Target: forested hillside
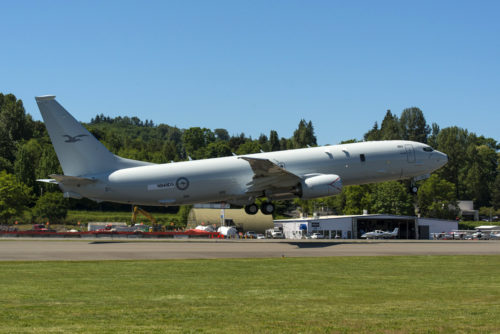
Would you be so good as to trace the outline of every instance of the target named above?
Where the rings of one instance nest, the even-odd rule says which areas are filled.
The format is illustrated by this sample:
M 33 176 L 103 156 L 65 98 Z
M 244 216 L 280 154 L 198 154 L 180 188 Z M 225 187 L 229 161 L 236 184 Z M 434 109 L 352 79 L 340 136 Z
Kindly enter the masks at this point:
M 449 163 L 427 180 L 419 182 L 420 189 L 416 198 L 409 190 L 409 182 L 389 182 L 371 185 L 345 187 L 341 195 L 335 197 L 306 201 L 287 201 L 278 203 L 277 208 L 281 214 L 298 206 L 304 211 L 309 212 L 323 208 L 339 214 L 350 214 L 361 213 L 364 209 L 371 213 L 415 214 L 415 203 L 420 214 L 424 216 L 443 218 L 455 218 L 457 212 L 449 209 L 459 200 L 470 199 L 485 212 L 494 212 L 500 208 L 499 144 L 493 139 L 470 133 L 465 129 L 454 127 L 440 129 L 437 124 L 428 125 L 420 109 L 413 107 L 402 111 L 400 117 L 388 110 L 379 127 L 378 122 L 363 136 L 365 141 L 376 140 L 407 139 L 426 143 L 449 155 Z M 49 174 L 62 173 L 58 161 L 43 123 L 32 119 L 25 111 L 21 100 L 10 94 L 0 95 L 0 222 L 11 222 L 15 219 L 36 220 L 47 218 L 58 220 L 64 219 L 66 208 L 93 210 L 129 210 L 130 206 L 107 203 L 98 204 L 88 200 L 65 200 L 56 186 L 35 182 L 40 178 L 47 178 Z M 92 119 L 90 124 L 84 124 L 110 151 L 123 157 L 160 163 L 193 159 L 200 159 L 250 153 L 298 148 L 317 145 L 313 124 L 301 119 L 291 138 L 280 137 L 275 130 L 255 138 L 248 137 L 243 133 L 230 135 L 226 129 L 211 129 L 196 127 L 181 129 L 164 124 L 156 124 L 151 120 L 141 120 L 136 117 L 123 117 L 111 118 L 101 114 Z M 358 141 L 352 139 L 345 142 Z

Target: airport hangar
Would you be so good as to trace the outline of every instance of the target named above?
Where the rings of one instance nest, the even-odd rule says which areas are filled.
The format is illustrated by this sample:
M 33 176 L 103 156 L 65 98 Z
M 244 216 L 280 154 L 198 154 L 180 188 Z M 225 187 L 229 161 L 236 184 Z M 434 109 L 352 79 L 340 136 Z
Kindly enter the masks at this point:
M 397 239 L 432 239 L 432 233 L 447 233 L 458 229 L 458 222 L 456 221 L 426 218 L 411 216 L 403 216 L 383 214 L 366 214 L 362 215 L 330 216 L 318 216 L 279 220 L 274 220 L 275 229 L 281 230 L 287 239 L 300 239 L 307 234 L 318 233 L 322 234 L 324 238 L 359 239 L 364 233 L 376 230 L 392 231 L 395 227 L 399 228 Z
M 241 232 L 252 231 L 263 233 L 267 230 L 273 228 L 282 231 L 286 239 L 299 239 L 307 234 L 320 233 L 326 238 L 359 239 L 363 233 L 376 230 L 392 231 L 395 227 L 399 227 L 398 239 L 432 239 L 432 233 L 447 233 L 458 229 L 458 222 L 454 221 L 408 216 L 381 214 L 348 215 L 344 216 L 317 216 L 279 220 L 272 220 L 272 216 L 259 213 L 255 215 L 247 215 L 243 209 L 225 209 L 225 225 L 236 227 Z M 221 226 L 221 210 L 214 207 L 194 208 L 190 211 L 188 218 L 188 228 L 194 228 L 199 225 L 210 225 Z

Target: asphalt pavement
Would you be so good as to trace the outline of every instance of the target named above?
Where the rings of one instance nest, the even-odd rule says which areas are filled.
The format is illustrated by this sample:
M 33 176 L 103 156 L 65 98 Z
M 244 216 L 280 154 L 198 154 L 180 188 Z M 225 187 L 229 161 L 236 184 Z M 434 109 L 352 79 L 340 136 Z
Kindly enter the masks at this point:
M 109 239 L 69 240 L 61 240 L 15 239 L 0 239 L 0 261 L 42 261 L 65 260 L 138 260 L 175 259 L 255 258 L 290 257 L 366 256 L 434 255 L 500 255 L 500 240 L 482 241 L 468 240 L 464 241 L 431 241 L 406 241 L 398 240 L 376 241 L 284 240 L 182 240 L 156 240 L 118 241 Z

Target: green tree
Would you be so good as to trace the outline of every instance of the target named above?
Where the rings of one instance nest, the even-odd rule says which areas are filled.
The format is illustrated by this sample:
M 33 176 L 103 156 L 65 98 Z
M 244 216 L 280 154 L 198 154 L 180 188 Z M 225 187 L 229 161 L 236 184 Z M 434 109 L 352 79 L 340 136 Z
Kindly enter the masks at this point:
M 269 141 L 270 145 L 270 150 L 273 151 L 278 151 L 281 149 L 278 135 L 277 131 L 273 130 L 271 130 L 270 133 Z
M 448 163 L 436 172 L 445 180 L 454 184 L 455 185 L 456 197 L 460 199 L 465 199 L 460 196 L 465 192 L 461 190 L 461 173 L 467 168 L 466 151 L 469 141 L 469 135 L 468 131 L 457 127 L 451 127 L 440 130 L 437 139 L 437 149 L 442 152 L 446 153 L 448 156 Z
M 219 129 L 215 129 L 214 132 L 217 140 L 225 141 L 229 141 L 230 137 L 228 131 L 225 129 L 217 128 Z
M 243 132 L 242 134 L 236 136 L 232 136 L 229 141 L 229 145 L 231 149 L 232 152 L 236 152 L 240 146 L 240 145 L 244 144 L 247 140 Z
M 293 140 L 293 144 L 295 148 L 301 148 L 309 146 L 316 146 L 317 142 L 316 138 L 314 134 L 314 129 L 311 121 L 307 122 L 303 119 L 300 120 L 297 130 L 294 131 Z
M 205 149 L 208 144 L 215 141 L 215 137 L 214 133 L 210 130 L 206 128 L 192 127 L 192 128 L 185 130 L 182 136 L 183 143 L 187 154 L 193 158 L 198 159 L 204 158 L 206 155 Z
M 0 156 L 12 162 L 15 160 L 16 142 L 29 138 L 32 136 L 33 122 L 30 116 L 26 115 L 22 101 L 17 99 L 13 94 L 4 95 L 0 93 Z
M 399 121 L 396 115 L 392 114 L 391 110 L 387 110 L 386 114 L 382 122 L 380 132 L 380 140 L 395 140 L 402 139 L 401 133 L 401 129 Z
M 375 122 L 371 130 L 366 133 L 365 132 L 364 139 L 366 141 L 376 141 L 381 140 L 381 132 L 379 128 L 378 129 L 378 124 L 379 123 Z
M 177 148 L 174 141 L 170 140 L 168 140 L 163 144 L 162 149 L 162 153 L 164 161 L 168 162 L 172 161 L 176 161 L 179 160 L 179 156 L 177 150 Z
M 204 130 L 199 127 L 192 127 L 186 130 L 185 130 L 182 136 L 183 143 L 187 153 L 189 154 L 193 154 L 199 149 L 205 146 L 205 137 Z
M 0 171 L 5 171 L 8 173 L 12 173 L 13 171 L 13 166 L 11 162 L 5 158 L 0 156 Z
M 372 185 L 355 185 L 344 187 L 342 192 L 345 199 L 345 205 L 343 209 L 343 213 L 347 215 L 358 214 L 362 214 L 364 209 L 371 213 L 372 205 L 372 200 L 371 189 Z
M 431 133 L 429 137 L 427 142 L 430 146 L 434 148 L 438 146 L 437 138 L 440 131 L 440 127 L 436 123 L 432 123 L 431 129 Z
M 47 192 L 40 197 L 37 201 L 35 206 L 33 209 L 33 215 L 39 219 L 47 219 L 53 223 L 61 223 L 66 218 L 69 204 L 67 199 L 63 198 L 62 193 L 58 192 Z
M 385 182 L 374 185 L 372 211 L 375 213 L 401 215 L 414 215 L 415 213 L 412 197 L 408 192 L 405 186 L 399 182 L 395 181 L 391 181 L 389 182 Z
M 280 150 L 285 150 L 294 148 L 293 143 L 294 142 L 290 139 L 287 139 L 283 137 L 280 140 Z
M 258 153 L 260 150 L 261 149 L 257 141 L 247 140 L 244 144 L 240 145 L 237 151 L 235 152 L 239 155 L 249 154 L 254 153 Z
M 498 172 L 492 187 L 492 199 L 491 203 L 494 208 L 498 210 L 499 208 L 500 210 L 500 172 Z
M 497 162 L 497 155 L 494 149 L 486 145 L 478 145 L 470 144 L 466 152 L 469 162 L 468 167 L 464 172 L 464 180 L 460 183 L 466 185 L 465 195 L 474 201 L 476 207 L 489 206 L 496 176 Z
M 37 179 L 43 179 L 48 178 L 52 174 L 61 174 L 63 173 L 53 146 L 49 144 L 45 144 L 42 149 L 41 155 L 35 172 Z M 44 184 L 52 187 L 50 189 L 54 189 L 54 185 Z M 42 189 L 46 190 L 50 188 L 45 187 Z
M 206 149 L 205 152 L 206 153 L 205 158 L 211 158 L 228 156 L 232 155 L 232 153 L 228 143 L 224 141 L 217 141 L 209 144 Z
M 180 218 L 180 222 L 183 226 L 187 226 L 188 219 L 189 213 L 192 208 L 192 205 L 181 205 L 179 209 L 178 215 Z
M 36 169 L 40 160 L 41 148 L 37 140 L 32 139 L 27 142 L 23 144 L 19 145 L 19 149 L 17 150 L 15 163 L 14 164 L 14 170 L 15 174 L 19 181 L 34 189 L 35 192 L 37 192 L 36 178 Z
M 423 182 L 419 189 L 417 199 L 419 211 L 422 216 L 426 217 L 446 219 L 455 219 L 457 212 L 457 206 L 458 206 L 455 188 L 454 184 L 441 178 L 436 174 L 432 174 L 431 177 Z
M 7 223 L 12 218 L 21 216 L 31 202 L 32 198 L 31 189 L 22 183 L 19 182 L 14 175 L 6 173 L 5 171 L 0 171 L 0 220 L 3 223 Z
M 268 139 L 266 135 L 262 134 L 259 137 L 258 142 L 260 147 L 263 151 L 268 152 L 270 151 L 270 144 Z
M 402 113 L 399 121 L 403 139 L 408 140 L 415 141 L 423 143 L 427 143 L 427 137 L 431 131 L 429 126 L 427 124 L 423 113 L 418 107 L 414 107 L 404 109 Z

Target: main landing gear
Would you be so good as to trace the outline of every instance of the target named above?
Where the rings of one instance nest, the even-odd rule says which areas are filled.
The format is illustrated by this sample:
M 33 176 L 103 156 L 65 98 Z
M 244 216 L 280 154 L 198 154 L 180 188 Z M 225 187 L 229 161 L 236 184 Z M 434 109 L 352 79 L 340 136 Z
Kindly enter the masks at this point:
M 263 202 L 260 207 L 261 212 L 266 215 L 269 215 L 273 213 L 275 209 L 275 205 L 270 202 Z M 248 214 L 253 215 L 257 213 L 259 208 L 258 207 L 255 203 L 251 203 L 253 204 L 247 205 L 245 207 L 245 212 Z

